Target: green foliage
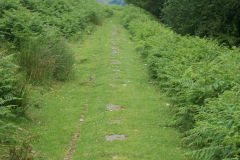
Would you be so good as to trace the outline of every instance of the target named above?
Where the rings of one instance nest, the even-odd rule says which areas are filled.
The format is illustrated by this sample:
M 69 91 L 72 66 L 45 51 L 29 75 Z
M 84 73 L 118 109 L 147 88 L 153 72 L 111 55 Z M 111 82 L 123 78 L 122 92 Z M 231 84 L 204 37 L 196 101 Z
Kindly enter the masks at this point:
M 201 158 L 198 159 L 206 159 L 206 160 L 227 158 L 231 157 L 235 154 L 237 158 L 240 153 L 239 147 L 240 145 L 240 136 L 239 138 L 240 124 L 239 120 L 240 116 L 240 103 L 239 86 L 229 91 L 226 91 L 221 95 L 217 98 L 209 100 L 207 104 L 201 109 L 199 113 L 196 117 L 196 125 L 194 129 L 190 130 L 187 134 L 188 135 L 185 139 L 185 141 L 190 143 L 191 146 L 198 149 L 192 153 L 196 156 Z
M 79 32 L 83 32 L 88 26 L 93 24 L 91 16 L 95 15 L 99 15 L 102 11 L 94 1 L 85 2 L 85 0 L 80 0 L 76 1 L 70 0 L 71 1 L 63 0 L 59 1 L 51 0 L 46 1 L 38 0 L 23 0 L 11 1 L 3 0 L 3 9 L 0 20 L 0 32 L 3 39 L 6 40 L 15 42 L 21 41 L 24 37 L 28 36 L 32 36 L 39 35 L 44 33 L 48 27 L 56 27 L 60 32 L 59 36 L 63 36 L 68 38 Z
M 166 23 L 176 31 L 182 34 L 188 34 L 197 35 L 202 37 L 207 36 L 219 38 L 220 42 L 224 42 L 230 45 L 239 45 L 240 41 L 240 23 L 239 19 L 240 13 L 240 9 L 239 11 L 240 4 L 239 0 L 216 0 L 212 1 L 206 0 L 192 0 L 188 1 L 184 0 L 168 0 L 163 10 L 164 14 L 164 22 Z
M 69 74 L 71 71 L 73 63 L 73 57 L 65 39 L 70 39 L 72 37 L 80 39 L 86 32 L 91 33 L 95 25 L 102 25 L 102 16 L 110 16 L 111 12 L 109 9 L 103 9 L 99 7 L 96 1 L 77 0 L 19 0 L 15 1 L 3 0 L 1 1 L 0 26 L 0 39 L 3 41 L 7 41 L 13 43 L 16 49 L 20 53 L 17 55 L 19 64 L 26 72 L 28 80 L 34 83 L 42 82 L 51 79 L 64 80 L 68 79 Z
M 23 81 L 21 77 L 17 72 L 18 67 L 12 62 L 13 60 L 13 55 L 6 55 L 2 53 L 0 53 L 0 147 L 4 149 L 3 145 L 11 143 L 14 139 L 14 134 L 17 126 L 13 123 L 9 123 L 10 119 L 15 118 L 17 114 L 22 114 L 25 110 L 26 109 L 24 103 L 25 91 Z
M 240 19 L 239 21 L 240 13 L 240 1 L 238 0 L 183 0 L 125 0 L 129 3 L 143 8 L 150 12 L 156 16 L 162 21 L 172 28 L 178 33 L 185 35 L 189 34 L 192 35 L 196 35 L 202 37 L 210 37 L 217 38 L 220 43 L 225 43 L 230 46 L 239 45 L 240 43 Z
M 148 64 L 150 75 L 166 94 L 172 97 L 172 106 L 176 111 L 176 118 L 175 125 L 185 132 L 185 142 L 195 150 L 191 153 L 196 159 L 203 160 L 235 159 L 240 156 L 239 149 L 239 131 L 240 131 L 238 119 L 239 119 L 240 105 L 239 107 L 240 66 L 239 62 L 240 58 L 239 49 L 233 49 L 231 50 L 220 46 L 215 42 L 196 37 L 180 36 L 156 21 L 151 16 L 144 13 L 141 9 L 133 7 L 126 7 L 123 18 L 123 24 L 130 32 L 135 40 L 138 44 L 137 50 L 143 54 Z
M 8 54 L 0 53 L 0 144 L 0 155 L 3 149 L 5 154 L 9 146 L 17 144 L 19 140 L 16 133 L 19 127 L 14 120 L 19 119 L 19 115 L 24 113 L 26 109 L 25 100 L 25 86 L 27 81 L 33 84 L 41 84 L 53 80 L 59 80 L 63 81 L 68 79 L 74 62 L 74 58 L 71 50 L 68 44 L 68 40 L 75 38 L 81 39 L 84 34 L 90 34 L 96 25 L 101 25 L 103 17 L 111 14 L 110 10 L 100 8 L 98 4 L 95 0 L 0 0 L 0 42 L 6 43 L 7 47 L 0 46 L 0 51 L 7 48 Z M 22 150 L 26 150 L 26 144 L 19 148 L 17 147 L 11 150 L 12 159 L 22 159 L 27 156 Z M 13 55 L 8 55 L 11 53 L 17 53 Z
M 5 55 L 2 53 L 0 53 L 0 100 L 0 109 L 2 110 L 0 113 L 1 116 L 5 116 L 10 112 L 12 108 L 16 108 L 22 106 L 22 99 L 24 96 L 24 86 L 22 82 L 21 84 L 21 76 L 18 75 L 17 72 L 18 67 L 14 64 L 12 63 L 13 55 Z
M 164 5 L 164 3 L 168 0 L 125 0 L 127 3 L 136 5 L 137 6 L 145 9 L 149 11 L 153 14 L 157 16 L 159 18 L 163 17 L 162 16 L 162 9 Z

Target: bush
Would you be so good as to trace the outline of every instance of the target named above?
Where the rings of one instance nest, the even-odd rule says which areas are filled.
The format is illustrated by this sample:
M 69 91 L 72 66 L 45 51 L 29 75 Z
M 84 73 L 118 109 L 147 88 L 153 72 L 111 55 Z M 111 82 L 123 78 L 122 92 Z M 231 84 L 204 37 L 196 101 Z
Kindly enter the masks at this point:
M 187 144 L 193 149 L 192 155 L 197 159 L 202 160 L 236 159 L 240 156 L 239 151 L 239 122 L 237 121 L 240 110 L 238 93 L 240 84 L 240 66 L 239 62 L 240 58 L 239 49 L 233 49 L 231 50 L 219 45 L 215 42 L 197 37 L 181 36 L 175 33 L 163 25 L 154 20 L 151 15 L 147 14 L 141 9 L 133 7 L 127 7 L 123 14 L 123 25 L 127 28 L 138 45 L 137 50 L 141 52 L 146 58 L 151 76 L 164 92 L 172 98 L 172 106 L 176 112 L 176 118 L 175 125 L 185 132 L 186 137 L 184 139 Z

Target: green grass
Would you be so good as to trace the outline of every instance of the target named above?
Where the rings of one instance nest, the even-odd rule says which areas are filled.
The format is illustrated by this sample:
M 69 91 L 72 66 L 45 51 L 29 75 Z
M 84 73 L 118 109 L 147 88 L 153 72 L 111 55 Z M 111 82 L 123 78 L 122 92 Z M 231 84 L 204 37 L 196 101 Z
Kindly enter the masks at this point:
M 134 49 L 135 44 L 128 39 L 129 35 L 118 23 L 117 18 L 113 18 L 101 26 L 84 44 L 75 43 L 71 45 L 77 60 L 76 64 L 74 65 L 75 75 L 74 79 L 62 85 L 57 85 L 48 91 L 39 88 L 32 91 L 32 103 L 39 105 L 39 108 L 33 108 L 28 112 L 34 120 L 30 128 L 32 134 L 37 135 L 36 140 L 33 144 L 34 150 L 44 159 L 58 160 L 63 159 L 70 145 L 71 140 L 75 133 L 83 108 L 87 108 L 83 123 L 80 128 L 80 136 L 77 142 L 73 159 L 80 160 L 105 160 L 112 159 L 113 156 L 118 156 L 117 160 L 186 160 L 187 158 L 183 156 L 185 151 L 180 146 L 179 134 L 175 129 L 164 127 L 172 120 L 172 116 L 167 105 L 168 99 L 156 90 L 156 87 L 149 83 L 149 78 L 146 67 Z M 113 30 L 113 24 L 115 24 L 117 29 L 117 33 L 114 37 L 121 54 L 116 58 L 122 63 L 120 66 L 121 73 L 114 74 L 113 69 L 110 64 L 111 45 L 111 34 Z M 105 142 L 105 135 L 122 134 L 128 136 L 128 139 L 121 141 Z M 112 104 L 123 106 L 125 110 L 107 112 L 105 105 Z M 122 124 L 110 124 L 111 119 L 118 119 L 122 121 Z M 119 81 L 110 81 L 111 78 L 119 78 Z M 115 87 L 108 86 L 115 83 Z

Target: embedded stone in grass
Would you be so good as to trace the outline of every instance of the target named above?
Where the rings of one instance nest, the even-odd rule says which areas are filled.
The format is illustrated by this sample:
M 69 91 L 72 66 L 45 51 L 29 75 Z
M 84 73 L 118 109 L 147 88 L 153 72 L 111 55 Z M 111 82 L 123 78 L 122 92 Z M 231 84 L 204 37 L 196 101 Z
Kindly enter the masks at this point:
M 120 120 L 112 120 L 111 119 L 110 124 L 122 124 L 122 121 Z
M 120 80 L 116 78 L 112 78 L 112 79 L 109 80 L 111 81 L 115 81 Z
M 121 84 L 125 87 L 128 85 L 126 84 Z
M 124 135 L 109 135 L 105 137 L 106 141 L 111 141 L 120 140 L 124 140 L 128 138 Z
M 111 56 L 115 57 L 113 56 L 118 57 L 120 56 L 120 53 L 112 53 Z
M 120 70 L 116 69 L 112 70 L 115 72 L 120 72 Z
M 123 108 L 121 107 L 116 105 L 108 104 L 110 105 L 106 105 L 106 108 L 109 110 L 121 110 Z
M 114 57 L 118 58 L 120 55 L 120 53 L 112 53 L 111 56 Z
M 117 50 L 119 48 L 113 47 L 112 46 L 112 50 Z
M 112 84 L 109 84 L 109 86 L 114 87 L 116 85 Z
M 112 62 L 109 64 L 123 64 L 120 62 Z
M 112 50 L 112 54 L 118 54 L 121 53 L 117 50 Z
M 121 66 L 117 65 L 112 65 L 111 67 L 115 68 L 119 68 Z
M 116 35 L 117 33 L 118 32 L 114 31 L 113 30 L 112 35 Z
M 110 56 L 114 57 L 119 58 L 120 54 L 118 53 L 114 53 L 116 54 L 113 54 Z

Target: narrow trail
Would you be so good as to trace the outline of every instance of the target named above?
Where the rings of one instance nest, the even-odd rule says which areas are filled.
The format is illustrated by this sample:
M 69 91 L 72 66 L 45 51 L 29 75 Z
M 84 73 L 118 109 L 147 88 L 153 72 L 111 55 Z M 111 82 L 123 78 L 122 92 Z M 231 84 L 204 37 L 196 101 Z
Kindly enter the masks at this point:
M 87 110 L 87 104 L 85 108 L 83 108 L 83 112 L 79 120 L 78 126 L 77 126 L 75 134 L 71 141 L 71 143 L 67 153 L 64 159 L 65 160 L 71 160 L 75 150 L 74 150 L 76 145 L 76 141 L 78 140 L 80 132 L 80 127 L 82 124 L 83 123 L 85 114 Z
M 166 97 L 162 96 L 152 84 L 149 78 L 146 65 L 142 61 L 140 55 L 135 52 L 135 44 L 129 40 L 129 36 L 127 32 L 118 22 L 117 18 L 112 18 L 102 26 L 82 44 L 72 44 L 76 54 L 77 62 L 75 68 L 77 72 L 75 80 L 57 90 L 55 94 L 50 98 L 47 96 L 40 100 L 47 101 L 45 112 L 37 113 L 45 125 L 32 128 L 36 131 L 43 130 L 48 137 L 41 137 L 38 143 L 34 144 L 36 150 L 40 150 L 48 159 L 81 160 L 109 160 L 113 159 L 118 160 L 186 160 L 187 158 L 183 156 L 185 151 L 179 147 L 179 133 L 175 130 L 171 128 L 165 127 L 171 119 L 171 115 L 168 108 Z M 56 108 L 47 109 L 47 105 L 54 106 L 58 94 L 65 98 L 64 104 L 60 103 Z M 47 112 L 50 118 L 44 119 L 40 116 Z M 82 116 L 79 121 L 79 115 L 84 115 L 84 120 Z M 62 122 L 65 117 L 67 122 Z M 54 127 L 60 123 L 60 127 Z M 66 114 L 61 112 L 66 110 Z M 57 114 L 52 117 L 51 114 Z

